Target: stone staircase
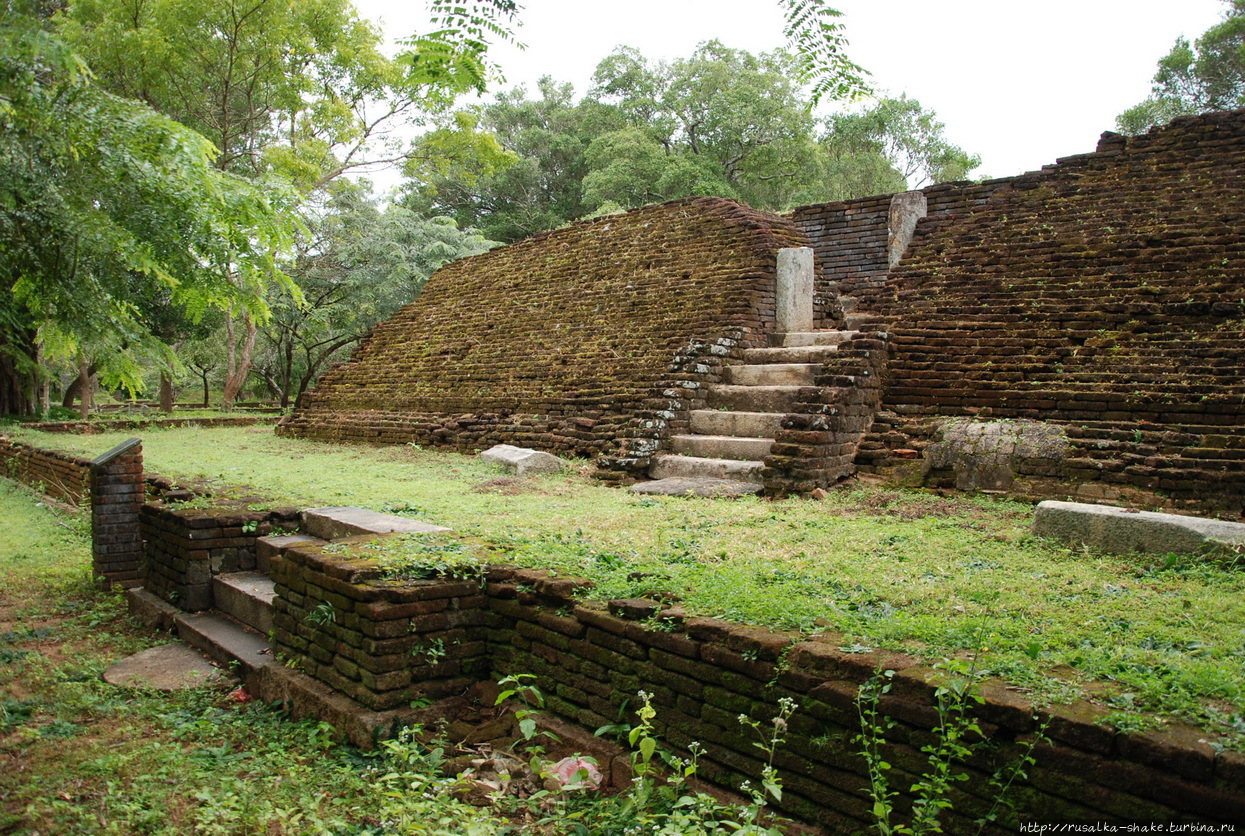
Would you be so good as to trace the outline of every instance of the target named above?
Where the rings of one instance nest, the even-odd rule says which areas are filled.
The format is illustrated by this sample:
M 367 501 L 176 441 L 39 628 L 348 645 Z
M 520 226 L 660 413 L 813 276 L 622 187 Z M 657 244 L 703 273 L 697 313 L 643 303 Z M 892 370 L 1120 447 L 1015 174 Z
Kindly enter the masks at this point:
M 653 481 L 632 488 L 642 493 L 684 492 L 689 480 L 715 480 L 736 485 L 733 489 L 722 486 L 731 493 L 756 493 L 762 489 L 762 471 L 784 415 L 795 411 L 802 389 L 815 385 L 814 378 L 823 363 L 858 332 L 847 329 L 785 333 L 779 347 L 746 349 L 742 363 L 726 367 L 726 382 L 710 386 L 706 394 L 707 409 L 690 411 L 690 432 L 669 438 L 669 453 L 653 457 L 648 474 Z
M 302 512 L 303 534 L 261 537 L 256 542 L 256 571 L 214 575 L 212 579 L 213 608 L 207 611 L 178 613 L 172 620 L 178 637 L 222 666 L 237 666 L 236 673 L 243 678 L 275 662 L 268 637 L 273 625 L 274 584 L 268 573 L 271 562 L 289 548 L 308 545 L 322 545 L 332 540 L 356 535 L 398 532 L 435 532 L 449 529 L 395 516 L 349 507 L 328 507 Z

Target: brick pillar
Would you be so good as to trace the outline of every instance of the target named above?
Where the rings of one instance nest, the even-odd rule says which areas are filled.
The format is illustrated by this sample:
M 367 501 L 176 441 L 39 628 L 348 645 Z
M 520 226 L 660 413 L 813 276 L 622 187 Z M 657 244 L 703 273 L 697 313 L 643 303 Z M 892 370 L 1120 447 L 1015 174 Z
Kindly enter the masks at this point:
M 141 439 L 132 438 L 91 461 L 91 491 L 93 575 L 104 588 L 115 586 L 129 588 L 141 585 L 140 569 L 143 547 L 139 523 L 139 511 L 144 501 L 144 484 Z

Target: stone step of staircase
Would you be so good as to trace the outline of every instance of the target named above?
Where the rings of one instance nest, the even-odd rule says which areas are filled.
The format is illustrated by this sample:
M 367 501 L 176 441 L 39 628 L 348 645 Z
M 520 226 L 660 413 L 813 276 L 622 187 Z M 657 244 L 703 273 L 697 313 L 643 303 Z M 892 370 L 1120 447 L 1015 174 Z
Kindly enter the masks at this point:
M 723 436 L 773 438 L 781 427 L 783 413 L 749 412 L 714 410 L 692 410 L 690 414 L 690 429 L 693 433 Z
M 300 534 L 291 535 L 271 535 L 256 539 L 256 566 L 258 573 L 269 574 L 272 559 L 282 554 L 285 550 L 299 546 L 316 545 L 324 545 L 328 542 L 317 537 Z
M 266 575 L 256 572 L 239 572 L 213 576 L 212 582 L 214 608 L 266 636 L 273 628 L 272 603 L 275 593 L 273 580 Z
M 812 363 L 800 363 L 770 362 L 762 364 L 735 365 L 727 367 L 727 383 L 731 385 L 752 386 L 813 386 L 813 377 L 820 365 Z
M 746 349 L 743 354 L 744 363 L 769 364 L 810 364 L 819 365 L 838 352 L 839 344 L 834 345 L 820 345 L 789 347 L 775 347 Z
M 844 330 L 830 330 L 806 332 L 789 332 L 783 336 L 783 347 L 823 346 L 838 345 L 856 336 L 859 332 L 854 330 L 846 329 Z
M 759 386 L 717 385 L 709 388 L 706 394 L 706 404 L 712 409 L 721 409 L 744 412 L 759 412 L 782 413 L 793 412 L 803 386 Z
M 302 529 L 303 533 L 326 540 L 358 535 L 392 533 L 423 533 L 446 532 L 452 529 L 411 519 L 349 506 L 331 506 L 302 511 Z
M 199 649 L 219 664 L 228 666 L 237 662 L 239 675 L 245 676 L 260 668 L 275 664 L 271 648 L 265 636 L 219 612 L 208 611 L 197 613 L 187 613 L 176 616 L 175 623 L 178 636 L 188 644 Z
M 710 478 L 762 484 L 760 473 L 764 466 L 762 461 L 747 461 L 676 455 L 661 455 L 654 457 L 649 470 L 649 476 L 654 479 L 680 478 Z
M 690 434 L 671 436 L 671 451 L 676 454 L 713 459 L 723 459 L 753 461 L 763 460 L 768 454 L 774 442 L 773 437 L 742 437 L 722 435 Z

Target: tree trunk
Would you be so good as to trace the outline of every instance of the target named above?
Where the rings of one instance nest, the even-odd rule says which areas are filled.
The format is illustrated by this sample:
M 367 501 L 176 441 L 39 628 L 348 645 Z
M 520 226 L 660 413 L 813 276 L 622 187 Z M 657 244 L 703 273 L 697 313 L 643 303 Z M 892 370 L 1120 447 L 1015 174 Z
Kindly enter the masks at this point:
M 78 393 L 79 401 L 79 415 L 82 421 L 88 420 L 91 407 L 91 370 L 89 362 L 85 354 L 79 354 L 79 361 Z
M 247 332 L 239 351 L 234 351 L 234 330 L 230 319 L 227 330 L 230 346 L 228 354 L 229 368 L 222 398 L 222 410 L 230 411 L 249 374 L 252 362 L 253 352 L 258 330 L 248 312 L 242 317 Z
M 174 409 L 174 398 L 173 381 L 167 372 L 162 372 L 160 382 L 160 390 L 159 394 L 160 408 L 164 413 L 172 413 Z
M 81 381 L 80 377 L 75 377 L 68 386 L 62 399 L 62 407 L 68 409 L 73 409 L 74 401 L 79 398 L 79 393 L 81 389 Z M 88 368 L 88 399 L 90 388 L 90 379 L 94 377 L 97 372 L 97 368 L 95 364 L 91 363 Z

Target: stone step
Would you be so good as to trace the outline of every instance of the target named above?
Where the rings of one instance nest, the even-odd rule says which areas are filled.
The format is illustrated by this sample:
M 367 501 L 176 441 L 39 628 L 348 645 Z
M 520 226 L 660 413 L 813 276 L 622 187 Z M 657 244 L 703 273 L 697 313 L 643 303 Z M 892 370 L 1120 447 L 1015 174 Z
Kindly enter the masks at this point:
M 711 408 L 747 412 L 787 413 L 796 411 L 795 406 L 802 388 L 798 386 L 757 386 L 715 385 L 708 389 L 706 395 L 707 406 Z
M 746 349 L 743 354 L 743 358 L 746 363 L 769 364 L 810 364 L 819 365 L 837 353 L 839 345 L 818 345 L 791 347 L 775 347 Z
M 446 532 L 452 529 L 406 518 L 355 507 L 332 506 L 306 510 L 302 512 L 302 533 L 330 541 L 339 538 L 359 535 L 391 533 L 425 533 Z
M 272 629 L 272 601 L 275 596 L 274 583 L 268 576 L 257 572 L 239 572 L 213 576 L 212 583 L 214 608 L 266 636 Z
M 692 410 L 690 414 L 690 428 L 693 433 L 708 435 L 774 438 L 781 427 L 783 413 L 748 412 L 713 410 Z
M 754 461 L 764 459 L 768 454 L 774 442 L 774 438 L 754 437 L 740 437 L 720 435 L 676 435 L 671 437 L 671 451 L 676 454 L 714 459 L 724 459 Z
M 756 386 L 813 386 L 813 377 L 819 367 L 819 364 L 799 363 L 776 363 L 737 365 L 727 367 L 727 383 L 731 385 Z
M 239 667 L 238 674 L 245 676 L 260 668 L 275 664 L 271 648 L 265 636 L 219 612 L 184 613 L 175 618 L 177 635 L 188 644 L 199 649 L 219 664 L 228 666 L 236 661 Z
M 832 345 L 838 345 L 856 336 L 859 332 L 852 330 L 823 330 L 825 331 L 801 332 L 791 332 L 783 335 L 783 347 L 825 346 Z
M 677 477 L 688 478 L 710 478 L 762 484 L 761 471 L 764 466 L 762 461 L 745 461 L 674 455 L 659 455 L 654 458 L 649 470 L 650 477 L 657 480 Z
M 291 535 L 271 535 L 256 539 L 256 569 L 263 574 L 269 574 L 272 559 L 280 555 L 288 549 L 300 546 L 315 545 L 325 545 L 327 541 L 319 538 L 300 534 Z

